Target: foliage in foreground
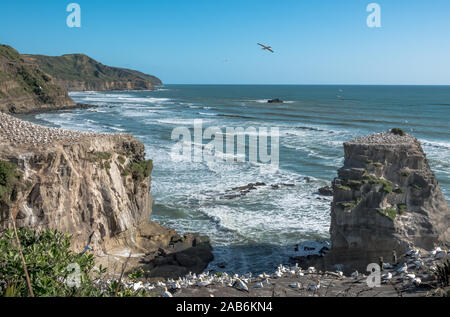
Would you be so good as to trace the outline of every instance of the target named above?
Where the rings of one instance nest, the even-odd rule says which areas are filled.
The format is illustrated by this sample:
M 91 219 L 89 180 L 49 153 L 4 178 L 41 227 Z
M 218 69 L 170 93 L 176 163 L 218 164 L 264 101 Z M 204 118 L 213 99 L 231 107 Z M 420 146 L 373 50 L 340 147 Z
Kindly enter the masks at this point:
M 143 290 L 135 292 L 117 281 L 113 281 L 109 284 L 96 283 L 106 271 L 101 266 L 98 270 L 94 270 L 95 263 L 93 255 L 86 253 L 82 255 L 69 251 L 71 236 L 52 230 L 46 230 L 39 233 L 27 228 L 17 230 L 35 297 L 71 297 L 75 296 L 86 297 L 111 296 L 147 296 Z M 29 297 L 29 292 L 19 251 L 13 230 L 9 230 L 0 234 L 0 296 Z

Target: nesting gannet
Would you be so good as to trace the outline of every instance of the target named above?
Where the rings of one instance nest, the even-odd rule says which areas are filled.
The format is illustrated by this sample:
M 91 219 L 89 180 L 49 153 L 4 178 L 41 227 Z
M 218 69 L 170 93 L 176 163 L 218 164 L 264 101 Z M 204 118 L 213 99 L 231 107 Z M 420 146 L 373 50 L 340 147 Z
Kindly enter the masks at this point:
M 351 275 L 351 277 L 356 278 L 360 277 L 359 276 L 359 272 L 357 271 L 353 272 Z
M 307 270 L 308 273 L 311 274 L 316 272 L 316 271 L 315 267 L 309 267 Z
M 417 269 L 423 266 L 424 265 L 423 261 L 417 260 L 413 262 L 413 263 Z
M 158 287 L 164 287 L 162 288 L 166 287 L 166 284 L 160 281 L 158 281 L 157 284 Z
M 405 262 L 402 267 L 401 267 L 396 271 L 399 273 L 407 273 L 408 266 Z
M 298 282 L 294 283 L 293 283 L 288 286 L 292 288 L 295 289 L 301 289 L 302 287 L 300 283 Z
M 273 275 L 274 278 L 281 278 L 283 275 L 279 267 L 277 270 Z
M 390 272 L 387 273 L 382 275 L 382 279 L 385 280 L 391 280 L 392 278 L 392 273 Z
M 209 281 L 204 281 L 202 277 L 200 277 L 197 283 L 197 286 L 201 287 L 205 287 L 211 284 L 210 283 Z
M 260 283 L 256 283 L 254 286 L 254 288 L 263 288 L 264 287 L 262 282 L 258 282 Z
M 389 263 L 383 263 L 383 269 L 391 269 L 394 267 Z
M 234 282 L 233 287 L 239 290 L 249 292 L 247 285 L 240 279 L 239 278 Z
M 136 291 L 141 290 L 139 289 L 143 288 L 143 284 L 140 280 L 139 282 L 133 284 L 133 290 Z
M 419 286 L 421 283 L 422 282 L 420 278 L 416 277 L 418 278 L 414 278 L 412 282 L 415 286 Z
M 162 293 L 162 296 L 165 297 L 173 297 L 173 296 L 167 289 L 167 287 L 164 287 L 164 289 Z
M 316 284 L 314 284 L 310 285 L 308 289 L 310 290 L 308 291 L 315 291 L 319 289 L 321 285 L 320 284 L 320 280 L 318 280 Z
M 433 256 L 437 256 L 435 255 L 439 253 L 442 252 L 442 249 L 439 247 L 435 248 L 431 253 Z

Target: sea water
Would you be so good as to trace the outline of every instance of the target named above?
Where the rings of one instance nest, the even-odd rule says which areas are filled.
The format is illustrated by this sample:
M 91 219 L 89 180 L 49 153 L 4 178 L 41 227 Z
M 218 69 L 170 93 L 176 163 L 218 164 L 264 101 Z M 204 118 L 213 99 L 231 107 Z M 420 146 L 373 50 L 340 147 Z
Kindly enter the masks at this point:
M 98 92 L 74 92 L 70 95 L 76 102 L 97 105 L 97 108 L 73 110 L 34 115 L 31 120 L 45 125 L 88 131 L 131 133 L 145 144 L 147 156 L 154 161 L 151 192 L 154 198 L 152 220 L 174 228 L 181 233 L 198 232 L 210 236 L 214 247 L 215 259 L 208 269 L 242 273 L 272 271 L 281 263 L 288 263 L 290 256 L 300 254 L 293 249 L 297 243 L 310 240 L 327 240 L 329 236 L 331 198 L 318 196 L 317 189 L 330 183 L 343 163 L 343 143 L 355 137 L 398 127 L 418 138 L 421 142 L 446 198 L 450 200 L 450 86 L 247 86 L 167 85 L 156 91 Z M 174 162 L 171 152 L 175 142 L 171 138 L 172 129 L 179 127 L 193 128 L 194 119 L 202 119 L 203 127 L 278 127 L 280 132 L 279 169 L 274 169 L 271 165 L 246 162 L 222 162 L 218 168 L 211 169 L 205 162 Z M 224 199 L 222 195 L 232 188 L 262 181 L 268 185 L 237 199 Z M 294 184 L 294 187 L 283 186 L 275 190 L 269 185 L 281 183 Z M 280 98 L 286 102 L 278 104 L 268 104 L 267 99 Z

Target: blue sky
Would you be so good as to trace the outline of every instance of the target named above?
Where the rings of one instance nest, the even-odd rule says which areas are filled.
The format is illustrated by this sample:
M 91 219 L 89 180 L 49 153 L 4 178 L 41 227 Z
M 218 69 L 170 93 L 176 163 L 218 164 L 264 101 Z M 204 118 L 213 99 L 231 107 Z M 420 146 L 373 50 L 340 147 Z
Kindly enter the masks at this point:
M 122 1 L 78 0 L 73 1 L 53 0 L 28 1 L 18 0 L 3 0 L 0 5 L 0 43 L 9 44 L 23 53 L 58 55 L 69 53 L 84 53 L 107 65 L 137 69 L 160 77 L 164 83 L 212 84 L 450 84 L 450 1 L 446 0 L 276 0 L 136 0 Z M 71 1 L 81 5 L 82 28 L 71 28 L 66 27 L 66 7 Z M 368 28 L 366 7 L 371 1 L 381 5 L 381 28 Z M 275 49 L 275 55 L 264 51 L 257 46 L 257 42 L 269 44 Z

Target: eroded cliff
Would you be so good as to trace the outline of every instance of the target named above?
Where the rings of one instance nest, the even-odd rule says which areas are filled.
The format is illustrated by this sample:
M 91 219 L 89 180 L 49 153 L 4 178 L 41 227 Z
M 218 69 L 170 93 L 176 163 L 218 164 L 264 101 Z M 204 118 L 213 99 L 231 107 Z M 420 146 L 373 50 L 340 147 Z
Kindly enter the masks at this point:
M 0 113 L 0 160 L 2 164 L 0 172 L 0 229 L 10 227 L 11 223 L 10 212 L 19 227 L 25 226 L 37 229 L 49 228 L 72 234 L 72 249 L 80 252 L 89 244 L 93 253 L 99 257 L 118 254 L 127 257 L 130 252 L 135 256 L 145 257 L 145 263 L 171 264 L 174 271 L 186 271 L 194 267 L 199 271 L 204 269 L 212 257 L 208 238 L 193 234 L 182 237 L 172 230 L 151 222 L 152 200 L 150 193 L 152 161 L 145 160 L 145 150 L 143 144 L 130 135 L 114 135 L 77 132 L 40 126 Z M 179 262 L 172 263 L 162 260 L 172 253 L 185 252 L 190 249 L 198 250 L 202 248 L 202 252 L 189 267 Z
M 358 138 L 344 144 L 345 154 L 344 166 L 338 171 L 338 176 L 333 183 L 334 198 L 332 203 L 330 232 L 332 243 L 332 250 L 326 257 L 328 263 L 349 263 L 363 266 L 373 262 L 378 263 L 379 257 L 391 259 L 394 249 L 398 255 L 404 254 L 409 248 L 415 247 L 429 250 L 438 244 L 444 245 L 450 243 L 450 210 L 436 178 L 431 170 L 420 142 L 410 135 L 405 135 L 399 129 L 384 133 L 380 133 Z

